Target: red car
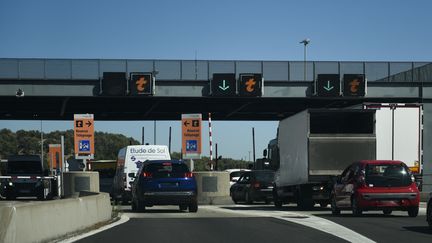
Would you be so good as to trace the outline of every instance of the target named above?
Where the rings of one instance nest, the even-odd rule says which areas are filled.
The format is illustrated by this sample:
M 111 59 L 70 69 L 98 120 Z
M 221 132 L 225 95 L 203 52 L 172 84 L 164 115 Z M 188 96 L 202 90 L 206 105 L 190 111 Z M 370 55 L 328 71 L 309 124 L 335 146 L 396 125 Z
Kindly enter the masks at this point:
M 418 216 L 420 198 L 420 194 L 413 177 L 408 168 L 402 161 L 376 160 L 364 160 L 352 164 L 343 171 L 342 175 L 338 176 L 333 188 L 331 196 L 331 206 L 333 215 L 338 215 L 342 209 L 351 209 L 353 214 L 357 216 L 361 215 L 363 211 L 374 210 L 382 210 L 385 215 L 391 214 L 393 210 L 398 210 L 407 211 L 410 217 L 414 217 Z

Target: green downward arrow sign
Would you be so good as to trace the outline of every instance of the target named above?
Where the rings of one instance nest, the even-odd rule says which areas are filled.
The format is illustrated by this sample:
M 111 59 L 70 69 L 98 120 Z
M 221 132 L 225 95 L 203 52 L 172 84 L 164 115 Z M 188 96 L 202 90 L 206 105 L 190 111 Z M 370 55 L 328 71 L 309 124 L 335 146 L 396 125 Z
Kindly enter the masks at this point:
M 328 85 L 322 87 L 327 91 L 330 91 L 335 87 L 330 85 L 330 81 L 328 79 L 327 84 Z
M 229 89 L 230 86 L 228 85 L 227 87 L 226 82 L 226 80 L 223 80 L 223 82 L 222 86 L 219 86 L 220 89 L 224 91 L 227 91 L 225 90 Z

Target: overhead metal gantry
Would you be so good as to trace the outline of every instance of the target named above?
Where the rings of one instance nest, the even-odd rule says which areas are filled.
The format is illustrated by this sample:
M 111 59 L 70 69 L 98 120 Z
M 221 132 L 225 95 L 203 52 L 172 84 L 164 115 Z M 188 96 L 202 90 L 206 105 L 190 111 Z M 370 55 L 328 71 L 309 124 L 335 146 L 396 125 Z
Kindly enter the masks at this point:
M 212 113 L 215 120 L 278 120 L 305 109 L 325 107 L 331 108 L 346 107 L 367 102 L 409 102 L 428 103 L 432 98 L 432 63 L 424 62 L 319 62 L 283 61 L 213 61 L 191 60 L 144 60 L 54 59 L 0 59 L 0 119 L 22 119 L 71 120 L 75 113 L 93 113 L 97 120 L 178 120 L 182 113 Z M 335 97 L 321 97 L 317 94 L 315 81 L 321 75 L 335 74 L 341 76 L 354 73 L 364 75 L 368 90 L 364 96 L 356 97 L 346 97 L 342 95 Z M 262 89 L 258 97 L 243 97 L 238 87 L 231 92 L 235 95 L 219 96 L 212 94 L 212 83 L 214 74 L 227 73 L 236 78 L 244 77 L 247 73 L 256 74 L 263 78 Z M 104 91 L 104 73 L 123 73 L 125 78 L 121 93 L 106 95 Z M 135 75 L 134 81 L 126 79 L 134 74 L 149 74 L 148 79 L 154 77 L 152 93 L 140 94 L 132 91 L 134 83 L 139 77 Z M 223 85 L 215 85 L 227 90 L 228 84 L 223 79 Z M 20 97 L 16 96 L 18 90 L 23 91 Z M 303 69 L 306 65 L 306 76 Z

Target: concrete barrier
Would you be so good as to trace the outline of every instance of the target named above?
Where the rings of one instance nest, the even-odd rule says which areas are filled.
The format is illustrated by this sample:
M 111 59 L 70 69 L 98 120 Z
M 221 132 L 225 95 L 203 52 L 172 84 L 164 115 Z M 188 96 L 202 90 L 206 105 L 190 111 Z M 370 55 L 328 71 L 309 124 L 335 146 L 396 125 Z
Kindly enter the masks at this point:
M 195 177 L 197 182 L 198 192 L 198 204 L 208 204 L 212 205 L 219 204 L 231 204 L 232 202 L 230 196 L 230 185 L 229 172 L 224 172 L 211 171 L 207 172 L 194 172 Z
M 69 197 L 77 197 L 80 191 L 84 191 L 99 192 L 99 172 L 88 172 L 74 171 L 72 172 L 63 172 L 64 197 L 68 198 Z
M 48 241 L 60 238 L 66 235 L 92 226 L 96 224 L 110 220 L 112 211 L 109 194 L 105 193 L 101 193 L 96 195 L 90 195 L 77 198 L 64 199 L 60 200 L 10 204 L 0 207 L 0 242 L 6 242 L 11 243 L 20 242 L 41 242 Z

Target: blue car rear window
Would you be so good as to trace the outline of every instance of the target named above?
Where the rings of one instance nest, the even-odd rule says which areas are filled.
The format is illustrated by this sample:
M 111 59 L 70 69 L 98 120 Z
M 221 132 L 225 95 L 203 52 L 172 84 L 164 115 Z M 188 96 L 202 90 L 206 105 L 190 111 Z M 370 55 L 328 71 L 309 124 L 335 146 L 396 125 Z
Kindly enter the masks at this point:
M 145 172 L 149 172 L 153 178 L 160 178 L 179 177 L 184 177 L 186 173 L 190 172 L 186 164 L 172 163 L 167 163 L 169 162 L 165 163 L 156 163 L 147 165 L 144 169 Z

